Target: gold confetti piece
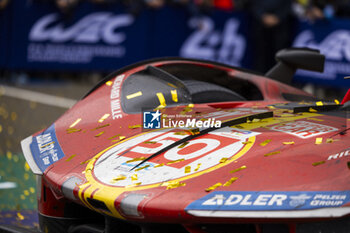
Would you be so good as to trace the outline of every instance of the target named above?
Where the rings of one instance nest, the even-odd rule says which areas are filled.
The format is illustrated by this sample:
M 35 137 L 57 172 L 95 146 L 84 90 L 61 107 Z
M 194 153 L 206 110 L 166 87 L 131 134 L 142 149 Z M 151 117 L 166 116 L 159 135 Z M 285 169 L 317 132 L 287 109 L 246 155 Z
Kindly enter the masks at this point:
M 164 163 L 162 163 L 154 166 L 155 168 L 164 166 Z
M 105 120 L 111 115 L 109 114 L 105 114 L 97 121 L 100 123 L 101 123 Z
M 224 157 L 222 158 L 221 158 L 219 162 L 221 163 L 225 163 L 228 159 L 229 158 Z
M 200 134 L 200 130 L 197 128 L 193 129 L 187 131 L 189 131 L 191 135 L 195 135 Z
M 194 171 L 198 171 L 201 165 L 201 163 L 198 163 L 196 169 L 195 167 Z
M 65 160 L 68 162 L 72 160 L 76 155 L 77 154 L 75 154 L 71 155 L 68 159 Z
M 284 145 L 293 145 L 294 143 L 294 141 L 289 141 L 287 142 L 283 142 Z
M 127 99 L 137 98 L 136 97 L 142 96 L 142 92 L 140 91 L 137 92 L 126 96 Z
M 69 128 L 65 131 L 69 134 L 79 132 L 82 130 L 80 129 L 73 128 Z
M 177 88 L 174 84 L 170 83 L 167 83 L 168 86 L 175 88 Z
M 239 178 L 237 177 L 233 177 L 222 186 L 226 186 L 225 187 L 229 186 Z
M 135 169 L 135 171 L 139 171 L 147 168 L 151 166 L 149 165 L 145 165 L 145 166 Z
M 211 192 L 210 191 L 214 190 L 219 187 L 222 186 L 222 183 L 216 183 L 216 184 L 204 190 L 207 192 Z
M 193 108 L 194 106 L 194 104 L 188 104 L 189 109 L 190 108 Z
M 317 145 L 322 144 L 323 138 L 321 137 L 317 138 L 316 137 L 315 144 Z
M 116 177 L 111 180 L 112 183 L 114 183 L 121 180 L 125 180 L 126 178 L 126 176 L 120 175 Z
M 313 112 L 314 113 L 318 111 L 312 108 L 309 108 L 309 112 Z
M 87 160 L 80 163 L 82 165 L 90 162 L 92 160 L 90 159 Z
M 148 144 L 156 144 L 158 142 L 154 141 L 146 141 L 143 143 Z
M 115 138 L 120 136 L 120 134 L 116 134 L 118 135 L 115 135 L 111 137 L 107 138 L 110 140 L 114 139 Z
M 319 101 L 315 103 L 317 104 L 315 105 L 319 106 L 323 106 L 324 105 L 322 101 Z
M 334 101 L 338 106 L 340 104 L 339 100 L 335 99 Z
M 191 171 L 191 166 L 186 166 L 185 169 L 185 173 L 190 173 Z
M 25 219 L 25 217 L 19 212 L 17 212 L 17 216 L 20 221 L 21 219 L 21 221 Z
M 239 168 L 235 169 L 231 171 L 230 172 L 230 173 L 234 173 L 242 170 L 248 168 L 244 165 Z
M 106 125 L 102 125 L 97 127 L 93 129 L 92 130 L 92 131 L 95 130 L 99 129 L 110 126 L 110 124 L 104 124 Z
M 29 171 L 30 169 L 29 165 L 26 161 L 24 166 L 25 170 L 25 171 Z
M 259 146 L 266 146 L 270 141 L 271 143 L 271 139 L 268 139 L 263 142 L 259 144 L 261 145 Z
M 105 83 L 107 86 L 110 86 L 114 83 L 112 81 L 108 81 Z
M 51 142 L 46 144 L 40 147 L 40 148 L 44 148 L 50 145 L 56 143 L 53 141 Z
M 137 174 L 134 174 L 131 176 L 131 180 L 134 181 L 138 180 L 138 175 Z
M 166 103 L 163 93 L 159 92 L 155 94 L 157 95 L 160 105 L 161 106 L 165 107 L 166 105 Z
M 253 123 L 260 122 L 262 120 L 260 119 L 254 118 L 252 121 Z
M 29 175 L 30 174 L 26 173 L 23 175 L 25 180 L 29 180 Z
M 326 141 L 326 143 L 333 143 L 334 141 L 335 140 L 331 138 L 327 138 Z
M 245 141 L 247 142 L 242 142 L 242 144 L 246 145 L 252 143 L 252 141 Z
M 25 196 L 29 196 L 30 194 L 31 193 L 27 190 L 24 190 L 23 192 Z
M 285 117 L 293 117 L 296 115 L 289 113 L 284 113 L 280 116 Z
M 184 159 L 179 159 L 177 160 L 171 161 L 167 163 L 167 165 L 176 163 L 186 160 Z
M 174 102 L 178 102 L 178 99 L 177 90 L 171 90 L 172 99 Z
M 119 140 L 123 140 L 127 137 L 124 136 L 121 136 L 120 135 Z
M 318 166 L 323 164 L 327 162 L 325 161 L 320 161 L 312 163 L 313 166 Z
M 275 152 L 271 152 L 264 155 L 266 157 L 277 154 L 282 153 L 279 151 L 273 151 Z
M 129 188 L 141 185 L 143 183 L 141 182 L 137 182 L 139 183 L 135 183 L 130 185 L 125 186 L 125 188 Z
M 10 160 L 12 159 L 12 152 L 11 151 L 7 151 L 6 155 L 9 161 Z
M 96 137 L 100 137 L 103 133 L 104 135 L 104 131 L 101 132 L 96 135 L 94 136 Z
M 35 189 L 32 187 L 30 187 L 29 190 L 31 193 L 35 193 Z
M 71 124 L 69 128 L 72 128 L 78 124 L 82 119 L 83 118 L 78 118 L 76 121 Z
M 22 194 L 21 193 L 20 198 L 21 200 L 25 200 L 27 198 Z
M 277 109 L 273 106 L 266 106 L 270 109 Z
M 137 158 L 136 158 L 126 161 L 126 163 L 129 163 L 137 161 L 142 161 L 146 159 L 146 157 L 139 157 Z
M 177 147 L 180 148 L 184 148 L 187 144 L 188 146 L 189 142 L 185 142 L 183 143 L 179 146 Z
M 11 119 L 12 121 L 16 121 L 17 117 L 17 113 L 16 112 L 12 112 L 11 115 Z
M 187 185 L 185 183 L 181 183 L 178 181 L 168 181 L 170 182 L 166 182 L 161 185 L 161 186 L 165 186 L 168 188 L 166 188 L 167 190 L 180 187 L 183 186 Z
M 178 131 L 180 132 L 175 132 L 174 135 L 188 135 L 190 134 L 184 131 Z
M 141 128 L 143 126 L 139 124 L 135 125 L 129 125 L 128 128 L 131 129 Z
M 1 133 L 3 129 L 2 125 L 0 125 L 0 133 Z

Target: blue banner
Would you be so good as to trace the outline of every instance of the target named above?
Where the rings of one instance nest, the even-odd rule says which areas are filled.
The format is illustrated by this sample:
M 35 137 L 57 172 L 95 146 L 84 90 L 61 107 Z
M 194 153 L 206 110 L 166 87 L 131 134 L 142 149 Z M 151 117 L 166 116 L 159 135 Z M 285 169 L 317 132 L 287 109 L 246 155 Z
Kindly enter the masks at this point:
M 305 22 L 300 22 L 298 31 L 295 37 L 293 45 L 295 47 L 306 47 L 318 49 L 326 56 L 325 68 L 323 73 L 304 71 L 298 71 L 295 80 L 298 81 L 315 83 L 329 86 L 350 87 L 350 84 L 348 80 L 344 80 L 345 77 L 350 75 L 350 20 L 346 19 L 329 19 L 325 20 L 317 21 L 313 24 Z
M 11 68 L 18 69 L 63 70 L 91 70 L 110 71 L 135 62 L 154 57 L 171 56 L 198 57 L 222 62 L 234 65 L 245 66 L 247 48 L 246 35 L 247 31 L 245 15 L 236 13 L 235 14 L 213 12 L 213 15 L 200 18 L 192 18 L 184 9 L 167 7 L 157 10 L 144 9 L 137 15 L 132 15 L 119 5 L 100 6 L 86 2 L 82 3 L 75 9 L 74 14 L 68 16 L 60 14 L 52 3 L 32 3 L 24 4 L 19 1 L 14 1 L 16 14 L 22 17 L 13 17 L 12 27 L 17 29 L 12 31 L 11 52 Z

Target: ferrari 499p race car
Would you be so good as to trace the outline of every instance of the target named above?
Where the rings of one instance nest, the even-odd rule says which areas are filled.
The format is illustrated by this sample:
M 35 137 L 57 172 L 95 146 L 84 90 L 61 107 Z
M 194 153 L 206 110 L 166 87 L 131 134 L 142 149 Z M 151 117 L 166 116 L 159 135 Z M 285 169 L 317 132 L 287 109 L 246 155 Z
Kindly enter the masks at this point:
M 41 230 L 46 233 L 110 232 L 147 233 L 173 232 L 208 233 L 226 232 L 239 233 L 350 233 L 350 178 L 349 91 L 342 102 L 321 101 L 303 91 L 287 85 L 298 68 L 316 71 L 323 71 L 324 58 L 318 51 L 303 49 L 284 49 L 276 55 L 278 63 L 264 76 L 226 65 L 208 61 L 178 58 L 156 59 L 138 63 L 116 71 L 101 82 L 74 106 L 49 127 L 23 140 L 22 147 L 27 162 L 37 176 L 38 210 Z

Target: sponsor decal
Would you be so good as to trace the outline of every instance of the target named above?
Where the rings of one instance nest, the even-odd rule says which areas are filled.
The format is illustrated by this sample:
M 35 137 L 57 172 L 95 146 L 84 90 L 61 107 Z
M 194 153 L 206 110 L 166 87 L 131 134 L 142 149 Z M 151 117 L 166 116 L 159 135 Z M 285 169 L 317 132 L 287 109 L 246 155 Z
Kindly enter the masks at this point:
M 339 159 L 340 158 L 345 157 L 350 155 L 350 149 L 343 151 L 339 153 L 334 154 L 329 156 L 327 160 Z
M 111 102 L 110 103 L 111 107 L 111 111 L 113 119 L 117 119 L 122 118 L 122 112 L 120 98 L 120 88 L 122 84 L 123 78 L 124 80 L 125 75 L 120 75 L 116 77 L 113 83 L 111 90 L 110 98 Z
M 292 122 L 280 124 L 273 126 L 270 127 L 270 129 L 277 131 L 283 132 L 296 136 L 300 138 L 304 138 L 304 139 L 321 135 L 327 133 L 337 131 L 338 129 L 333 127 L 316 123 L 305 121 L 294 121 L 296 122 Z
M 44 172 L 48 166 L 49 166 L 64 157 L 64 154 L 60 146 L 56 136 L 54 124 L 50 126 L 50 127 L 40 134 L 34 137 L 32 142 L 30 146 L 34 159 L 36 163 L 42 172 Z
M 156 112 L 151 112 L 149 111 L 143 112 L 143 128 L 146 129 L 160 129 L 161 127 L 161 114 L 158 109 Z
M 206 17 L 201 17 L 199 18 L 192 18 L 189 22 L 189 27 L 196 30 L 185 40 L 180 51 L 180 56 L 192 58 L 198 58 L 216 61 L 236 66 L 240 66 L 246 50 L 246 41 L 244 36 L 238 33 L 238 30 L 240 26 L 240 20 L 233 18 L 227 20 L 222 31 L 216 30 L 213 19 Z
M 301 210 L 322 208 L 329 207 L 338 207 L 350 202 L 350 191 L 332 191 L 318 192 L 314 191 L 282 192 L 249 192 L 215 191 L 193 202 L 185 208 L 188 210 L 221 210 L 232 211 L 236 210 L 238 211 L 247 210 L 251 211 L 258 210 Z
M 254 137 L 260 133 L 249 131 L 241 131 L 237 129 L 227 128 L 223 128 L 207 134 L 205 136 L 190 140 L 163 153 L 145 162 L 141 165 L 135 168 L 140 162 L 168 146 L 189 136 L 186 134 L 181 134 L 183 131 L 176 129 L 164 129 L 160 131 L 156 131 L 143 134 L 123 142 L 103 152 L 98 158 L 93 168 L 94 177 L 98 179 L 98 181 L 108 185 L 123 187 L 135 183 L 132 177 L 137 176 L 137 181 L 144 185 L 154 184 L 197 174 L 203 171 L 218 165 L 225 166 L 219 161 L 224 157 L 232 162 L 242 156 L 251 147 L 253 143 L 246 145 L 242 143 L 249 140 L 254 141 Z M 122 179 L 115 182 L 115 177 L 125 177 Z

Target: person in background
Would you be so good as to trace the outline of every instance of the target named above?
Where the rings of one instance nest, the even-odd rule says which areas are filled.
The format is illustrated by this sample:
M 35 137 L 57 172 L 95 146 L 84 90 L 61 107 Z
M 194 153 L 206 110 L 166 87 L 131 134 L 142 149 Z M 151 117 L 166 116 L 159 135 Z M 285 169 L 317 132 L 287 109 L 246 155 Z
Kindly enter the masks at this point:
M 284 48 L 289 47 L 291 43 L 290 38 L 291 18 L 292 0 L 251 0 L 249 5 L 252 16 L 252 24 L 253 36 L 252 40 L 254 45 L 254 58 L 255 62 L 254 66 L 255 70 L 265 73 L 275 64 L 274 56 L 277 51 Z
M 0 10 L 2 10 L 6 8 L 9 2 L 9 0 L 0 0 Z

